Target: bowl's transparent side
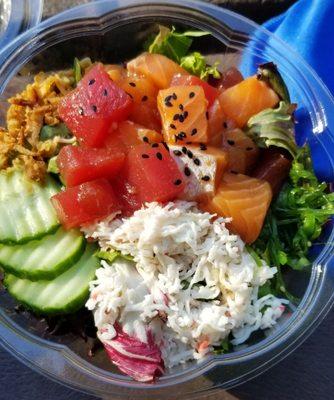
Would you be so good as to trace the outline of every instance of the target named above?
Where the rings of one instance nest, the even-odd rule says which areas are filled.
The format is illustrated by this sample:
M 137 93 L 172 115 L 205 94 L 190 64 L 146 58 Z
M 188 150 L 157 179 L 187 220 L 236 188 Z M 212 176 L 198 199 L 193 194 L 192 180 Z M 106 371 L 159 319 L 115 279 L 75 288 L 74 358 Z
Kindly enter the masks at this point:
M 193 27 L 213 32 L 213 37 L 196 40 L 196 48 L 222 61 L 222 70 L 232 65 L 245 67 L 245 58 L 253 62 L 249 67 L 254 70 L 256 62 L 272 61 L 276 62 L 293 93 L 293 98 L 305 112 L 303 117 L 310 134 L 322 143 L 322 138 L 334 125 L 328 116 L 333 107 L 332 100 L 311 70 L 281 42 L 246 20 L 233 14 L 202 3 L 185 1 L 184 6 L 191 5 L 192 9 L 178 6 L 176 1 L 171 1 L 168 5 L 160 3 L 154 6 L 138 5 L 125 9 L 118 9 L 117 2 L 103 2 L 81 8 L 75 15 L 87 18 L 75 20 L 69 13 L 62 23 L 50 27 L 44 24 L 35 35 L 31 34 L 11 49 L 0 70 L 0 87 L 3 104 L 6 98 L 23 88 L 36 72 L 41 69 L 49 71 L 70 67 L 74 57 L 90 56 L 95 60 L 107 62 L 121 62 L 136 55 L 142 48 L 142 44 L 157 23 L 178 25 L 183 28 Z M 169 386 L 173 386 L 173 396 L 193 397 L 207 391 L 230 387 L 254 376 L 293 350 L 320 320 L 332 302 L 333 288 L 332 272 L 333 266 L 333 250 L 325 248 L 314 263 L 311 275 L 292 274 L 289 278 L 291 290 L 297 293 L 305 293 L 303 300 L 295 312 L 281 321 L 264 339 L 233 353 L 209 358 L 198 364 L 190 364 L 171 371 L 154 386 L 136 383 L 118 373 L 101 354 L 92 360 L 86 357 L 86 349 L 82 342 L 71 336 L 50 342 L 39 338 L 40 332 L 39 321 L 28 319 L 26 314 L 13 314 L 13 301 L 1 293 L 0 336 L 8 348 L 20 359 L 49 376 L 86 391 L 101 395 L 112 393 L 114 398 L 118 396 L 135 396 L 139 398 L 171 398 Z M 333 228 L 328 228 L 327 238 L 333 242 Z M 127 7 L 139 2 L 127 0 L 120 4 Z

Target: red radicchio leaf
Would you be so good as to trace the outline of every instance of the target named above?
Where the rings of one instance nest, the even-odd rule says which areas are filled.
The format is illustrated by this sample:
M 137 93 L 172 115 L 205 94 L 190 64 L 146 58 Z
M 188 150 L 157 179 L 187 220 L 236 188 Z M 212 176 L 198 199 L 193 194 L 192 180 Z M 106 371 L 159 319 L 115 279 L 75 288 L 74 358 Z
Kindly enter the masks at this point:
M 152 382 L 157 377 L 163 374 L 164 370 L 164 364 L 162 359 L 160 350 L 153 340 L 152 332 L 148 331 L 147 334 L 148 341 L 145 343 L 134 337 L 131 337 L 124 332 L 120 327 L 115 325 L 117 335 L 107 343 L 103 343 L 109 357 L 112 361 L 120 370 L 134 379 L 134 380 L 142 382 Z

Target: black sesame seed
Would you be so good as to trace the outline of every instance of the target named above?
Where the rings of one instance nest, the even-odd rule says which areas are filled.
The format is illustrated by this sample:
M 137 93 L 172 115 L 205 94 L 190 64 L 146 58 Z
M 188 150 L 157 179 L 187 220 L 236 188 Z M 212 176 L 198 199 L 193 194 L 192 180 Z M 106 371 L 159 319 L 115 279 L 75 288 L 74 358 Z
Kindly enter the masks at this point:
M 175 121 L 179 120 L 181 116 L 179 114 L 175 114 L 173 117 L 174 122 Z M 179 121 L 182 122 L 184 121 Z
M 78 111 L 80 115 L 84 115 L 84 111 L 82 107 L 79 107 L 79 111 Z
M 187 118 L 189 113 L 187 112 L 189 111 L 185 111 L 183 114 L 184 119 L 186 119 Z
M 174 124 L 170 124 L 170 128 L 172 129 L 176 129 L 176 126 Z
M 168 152 L 169 150 L 169 148 L 166 142 L 162 142 L 163 145 Z
M 154 143 L 150 146 L 153 148 L 155 148 L 159 147 L 159 144 L 158 143 Z
M 172 107 L 173 106 L 171 102 L 165 102 L 165 105 L 168 107 Z
M 187 166 L 184 168 L 184 172 L 186 176 L 190 176 L 191 175 L 191 171 Z
M 200 143 L 200 150 L 205 151 L 207 150 L 207 146 L 203 143 Z
M 147 154 L 142 154 L 142 158 L 147 159 L 149 158 L 149 155 Z
M 183 139 L 187 137 L 187 136 L 185 132 L 181 131 L 181 133 L 180 131 L 178 135 L 180 139 Z
M 136 84 L 133 82 L 129 82 L 129 85 L 133 87 L 136 87 Z
M 206 118 L 208 121 L 209 118 L 209 114 L 207 110 L 206 112 Z
M 141 100 L 144 102 L 148 100 L 148 96 L 146 95 L 144 95 Z
M 178 118 L 181 123 L 185 122 L 184 121 L 184 117 L 181 113 Z
M 190 92 L 189 94 L 189 98 L 193 98 L 195 95 L 195 93 L 194 92 Z
M 227 122 L 224 121 L 223 124 L 223 126 L 226 130 L 228 126 Z
M 93 105 L 91 106 L 93 111 L 96 112 L 97 112 L 97 108 L 96 105 Z
M 203 181 L 209 181 L 210 180 L 210 176 L 206 175 L 201 178 Z
M 179 156 L 183 155 L 182 154 L 182 152 L 178 150 L 173 150 L 174 155 Z
M 174 181 L 174 185 L 178 186 L 179 185 L 183 182 L 182 181 L 181 179 L 178 179 Z
M 95 83 L 95 79 L 91 79 L 90 81 L 89 79 L 88 85 L 91 85 Z
M 149 141 L 148 137 L 144 136 L 143 139 L 144 142 L 146 143 L 150 142 Z
M 162 160 L 163 158 L 162 154 L 159 152 L 158 153 L 157 151 L 156 156 L 159 160 Z
M 105 96 L 109 95 L 108 94 L 108 93 L 107 89 L 104 89 L 103 94 Z
M 197 158 L 194 159 L 194 164 L 198 166 L 200 166 L 201 165 L 201 161 Z
M 179 107 L 179 108 L 182 112 L 184 108 L 182 104 L 180 104 Z
M 253 150 L 253 148 L 251 147 L 247 147 L 246 150 L 249 151 Z
M 186 147 L 182 147 L 182 153 L 187 154 L 187 148 Z
M 167 102 L 171 101 L 172 97 L 173 99 L 172 95 L 169 95 L 165 97 L 164 101 Z
M 133 99 L 133 97 L 131 93 L 126 92 L 127 95 L 132 99 Z
M 191 150 L 188 150 L 187 152 L 187 156 L 192 159 L 193 158 L 193 154 Z
M 235 141 L 230 139 L 229 140 L 228 138 L 227 143 L 232 146 L 235 145 Z
M 172 97 L 175 101 L 177 98 L 177 97 L 176 93 L 174 93 L 173 92 Z
M 192 128 L 191 136 L 193 136 L 197 133 L 197 129 L 195 127 L 193 130 Z

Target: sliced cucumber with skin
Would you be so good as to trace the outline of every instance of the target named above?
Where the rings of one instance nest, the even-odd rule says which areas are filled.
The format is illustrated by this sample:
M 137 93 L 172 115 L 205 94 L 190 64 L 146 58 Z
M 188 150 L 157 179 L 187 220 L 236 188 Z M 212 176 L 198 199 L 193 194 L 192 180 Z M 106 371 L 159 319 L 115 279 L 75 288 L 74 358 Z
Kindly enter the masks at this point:
M 61 227 L 54 234 L 45 236 L 40 240 L 34 240 L 22 245 L 9 246 L 0 244 L 0 265 L 5 271 L 23 279 L 28 279 L 32 281 L 41 280 L 50 280 L 55 278 L 64 272 L 79 259 L 84 251 L 85 245 L 85 240 L 82 234 L 77 230 L 66 231 Z
M 74 312 L 81 308 L 85 303 L 89 295 L 89 282 L 95 279 L 95 272 L 99 265 L 99 260 L 94 256 L 97 246 L 88 243 L 84 253 L 77 263 L 76 263 L 68 270 L 51 281 L 42 281 L 33 282 L 25 279 L 21 279 L 9 274 L 5 274 L 4 285 L 10 294 L 19 302 L 39 315 L 55 315 L 66 314 Z
M 44 186 L 24 178 L 23 173 L 16 171 L 5 174 L 0 174 L 0 243 L 9 244 L 19 244 L 38 239 L 54 231 L 58 228 L 59 224 L 56 213 L 49 198 L 60 191 L 60 187 L 52 178 L 48 177 Z

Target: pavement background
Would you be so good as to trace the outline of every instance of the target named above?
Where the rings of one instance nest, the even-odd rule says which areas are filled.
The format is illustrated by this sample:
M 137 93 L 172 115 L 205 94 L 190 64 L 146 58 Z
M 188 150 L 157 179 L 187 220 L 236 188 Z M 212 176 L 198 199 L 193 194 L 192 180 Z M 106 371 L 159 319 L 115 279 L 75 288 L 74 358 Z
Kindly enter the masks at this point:
M 223 391 L 213 396 L 207 396 L 205 400 L 322 400 L 334 400 L 334 314 L 332 310 L 319 328 L 302 344 L 300 348 L 280 363 L 253 380 L 229 391 Z M 95 397 L 83 394 L 64 387 L 34 372 L 20 363 L 0 347 L 0 363 L 1 367 L 0 380 L 0 400 L 96 400 Z M 286 6 L 293 3 L 293 0 L 213 0 L 212 2 L 218 3 L 240 12 L 261 22 L 267 18 L 283 11 Z M 86 3 L 90 0 L 44 0 L 45 4 L 44 13 L 45 18 L 74 5 Z

